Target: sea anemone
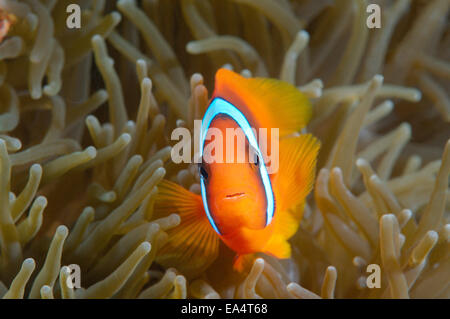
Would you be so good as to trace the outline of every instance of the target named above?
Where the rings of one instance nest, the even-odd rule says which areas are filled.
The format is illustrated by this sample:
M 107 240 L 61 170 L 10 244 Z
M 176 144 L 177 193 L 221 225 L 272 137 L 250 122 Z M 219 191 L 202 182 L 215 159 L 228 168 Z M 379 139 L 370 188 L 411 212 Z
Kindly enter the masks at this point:
M 157 0 L 81 1 L 81 29 L 66 27 L 68 0 L 0 0 L 0 298 L 391 298 L 450 298 L 450 226 L 449 222 L 450 126 L 450 63 L 449 0 L 374 0 L 382 9 L 381 29 L 369 29 L 366 25 L 368 0 Z M 213 76 L 219 67 L 231 68 L 247 77 L 257 76 L 278 78 L 297 86 L 314 104 L 314 116 L 306 130 L 319 137 L 322 143 L 314 192 L 308 199 L 300 228 L 291 240 L 293 257 L 282 261 L 260 253 L 245 274 L 235 274 L 227 261 L 233 253 L 222 245 L 218 257 L 202 275 L 195 275 L 195 264 L 183 272 L 175 267 L 162 267 L 163 247 L 174 228 L 185 226 L 178 215 L 155 216 L 153 209 L 159 182 L 165 177 L 198 194 L 198 175 L 195 165 L 175 164 L 170 160 L 172 130 L 177 127 L 193 128 L 193 120 L 202 118 L 213 86 Z M 381 281 L 379 288 L 367 287 L 368 265 L 380 265 Z M 68 286 L 72 264 L 81 269 L 81 288 Z

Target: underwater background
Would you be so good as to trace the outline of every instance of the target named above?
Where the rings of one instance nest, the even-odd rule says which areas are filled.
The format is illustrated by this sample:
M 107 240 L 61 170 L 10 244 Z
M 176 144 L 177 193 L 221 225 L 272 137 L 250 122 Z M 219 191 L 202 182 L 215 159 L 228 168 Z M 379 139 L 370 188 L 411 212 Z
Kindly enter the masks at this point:
M 450 186 L 450 49 L 449 0 L 163 0 L 77 1 L 81 8 L 81 28 L 68 29 L 66 8 L 74 1 L 58 0 L 0 0 L 0 298 L 450 298 Z M 193 130 L 193 120 L 202 118 L 212 92 L 214 75 L 221 66 L 232 69 L 246 77 L 272 77 L 291 83 L 312 100 L 314 115 L 306 130 L 321 139 L 315 186 L 307 201 L 299 230 L 291 239 L 292 259 L 280 260 L 260 253 L 246 272 L 237 275 L 232 269 L 233 252 L 221 244 L 219 254 L 200 275 L 195 273 L 196 263 L 163 268 L 163 247 L 175 228 L 187 226 L 178 215 L 156 216 L 153 209 L 159 182 L 165 177 L 199 194 L 197 165 L 175 164 L 170 160 L 172 130 L 179 126 Z M 367 8 L 372 2 L 381 6 L 382 28 L 367 28 Z M 381 288 L 367 288 L 367 265 L 381 265 Z M 70 288 L 65 284 L 75 263 L 81 271 L 81 288 Z

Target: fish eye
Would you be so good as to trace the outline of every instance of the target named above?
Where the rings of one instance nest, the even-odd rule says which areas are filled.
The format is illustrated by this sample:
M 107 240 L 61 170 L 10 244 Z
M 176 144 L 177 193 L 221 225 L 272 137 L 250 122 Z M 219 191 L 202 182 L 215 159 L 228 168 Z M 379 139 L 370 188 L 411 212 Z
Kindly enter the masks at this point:
M 259 158 L 258 154 L 255 153 L 254 164 L 255 166 L 259 167 L 260 161 L 259 163 Z
M 208 174 L 205 168 L 201 165 L 200 164 L 199 169 L 200 175 L 206 180 L 208 178 Z

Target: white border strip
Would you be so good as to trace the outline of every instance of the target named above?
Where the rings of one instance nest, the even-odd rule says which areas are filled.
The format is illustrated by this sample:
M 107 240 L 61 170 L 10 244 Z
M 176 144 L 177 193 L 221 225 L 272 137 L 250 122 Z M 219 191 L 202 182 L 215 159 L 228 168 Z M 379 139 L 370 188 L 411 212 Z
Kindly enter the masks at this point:
M 260 167 L 259 167 L 265 191 L 267 203 L 266 220 L 266 226 L 270 224 L 274 215 L 274 196 L 270 180 L 265 163 L 255 136 L 253 131 L 248 121 L 239 109 L 227 101 L 221 98 L 215 98 L 210 104 L 203 118 L 200 133 L 200 158 L 203 159 L 203 150 L 207 132 L 213 119 L 220 114 L 224 114 L 229 116 L 236 121 L 239 126 L 244 132 L 250 144 L 257 152 L 260 159 Z M 213 227 L 218 234 L 220 233 L 209 211 L 206 195 L 206 189 L 203 177 L 200 174 L 201 193 L 205 211 L 210 222 Z

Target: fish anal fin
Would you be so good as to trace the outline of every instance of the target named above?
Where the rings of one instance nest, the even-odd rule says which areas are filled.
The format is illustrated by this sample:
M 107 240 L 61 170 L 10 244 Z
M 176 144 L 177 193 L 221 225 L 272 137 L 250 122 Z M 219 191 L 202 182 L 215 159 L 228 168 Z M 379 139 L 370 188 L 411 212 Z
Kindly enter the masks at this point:
M 202 201 L 200 196 L 190 192 L 179 185 L 169 181 L 163 180 L 158 187 L 158 193 L 155 204 L 155 214 L 162 215 L 166 215 L 176 213 L 180 216 L 181 221 L 179 225 L 171 229 L 167 230 L 168 236 L 168 241 L 158 252 L 156 261 L 166 267 L 174 267 L 190 278 L 199 274 L 211 265 L 217 257 L 219 249 L 219 238 L 210 224 L 204 211 Z
M 216 74 L 215 83 L 215 90 L 212 98 L 219 97 L 223 98 L 237 107 L 243 112 L 250 121 L 250 123 L 255 122 L 262 128 L 279 128 L 279 133 L 281 137 L 286 136 L 299 131 L 308 123 L 312 115 L 312 108 L 309 99 L 294 86 L 286 82 L 274 79 L 266 78 L 245 78 L 234 72 L 226 69 L 219 69 Z
M 243 273 L 249 271 L 251 268 L 255 258 L 252 254 L 247 254 L 241 255 L 243 254 L 239 254 L 235 256 L 233 264 L 233 269 L 239 273 Z

